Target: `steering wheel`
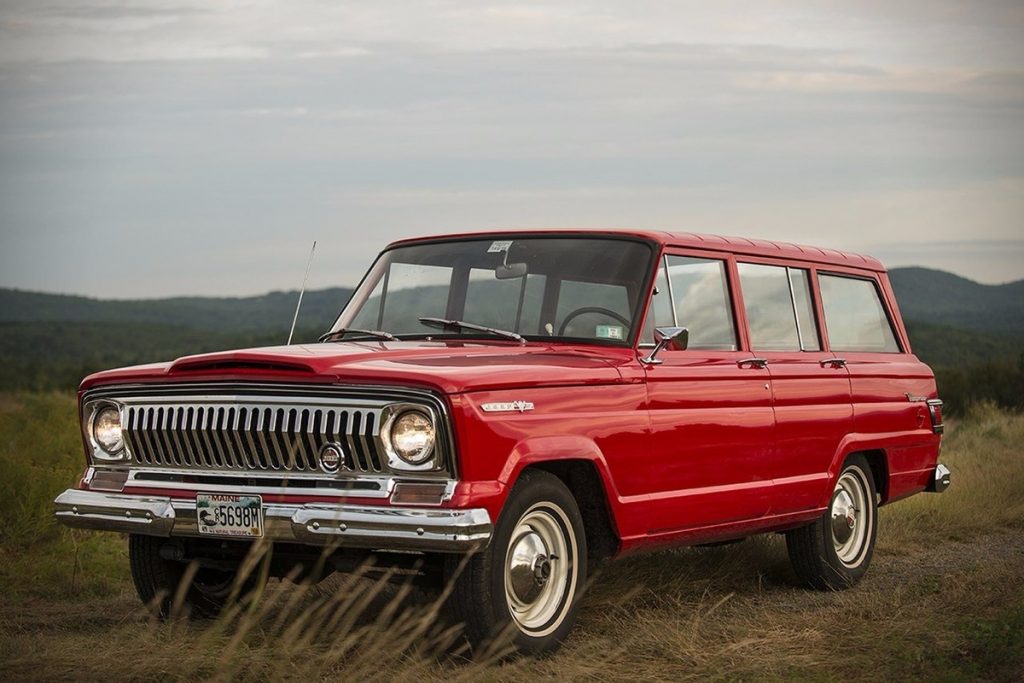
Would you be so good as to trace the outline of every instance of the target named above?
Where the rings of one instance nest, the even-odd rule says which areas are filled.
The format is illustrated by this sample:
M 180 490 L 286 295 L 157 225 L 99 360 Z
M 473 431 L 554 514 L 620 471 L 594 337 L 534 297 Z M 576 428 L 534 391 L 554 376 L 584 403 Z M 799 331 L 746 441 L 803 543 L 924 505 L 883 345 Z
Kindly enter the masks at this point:
M 604 315 L 622 323 L 624 327 L 629 328 L 631 323 L 629 320 L 612 310 L 601 307 L 582 307 L 571 312 L 564 318 L 558 332 L 558 336 L 563 336 L 571 320 L 581 315 L 591 313 L 595 313 Z

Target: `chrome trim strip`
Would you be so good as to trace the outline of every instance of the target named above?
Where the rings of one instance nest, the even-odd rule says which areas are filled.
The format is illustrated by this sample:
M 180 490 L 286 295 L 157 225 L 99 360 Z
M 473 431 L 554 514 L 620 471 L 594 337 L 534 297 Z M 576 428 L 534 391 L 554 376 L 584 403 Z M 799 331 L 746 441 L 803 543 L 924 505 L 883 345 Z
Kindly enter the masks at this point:
M 672 311 L 673 326 L 678 328 L 677 312 L 676 312 L 674 291 L 669 271 L 669 267 L 668 260 L 669 254 L 665 253 L 663 257 L 663 265 L 668 291 L 670 307 Z M 655 283 L 657 279 L 657 273 L 655 273 Z
M 267 503 L 264 508 L 266 540 L 376 549 L 445 552 L 467 552 L 486 546 L 492 534 L 493 527 L 488 512 L 483 508 L 455 509 L 316 504 L 289 504 Z M 69 489 L 54 500 L 56 519 L 70 527 L 161 536 L 199 537 L 195 500 L 104 493 Z
M 419 477 L 412 473 L 399 476 L 386 474 L 338 478 L 312 473 L 282 475 L 274 472 L 202 471 L 172 468 L 142 468 L 128 469 L 91 466 L 86 471 L 87 485 L 95 476 L 106 477 L 107 472 L 117 472 L 125 478 L 121 488 L 173 490 L 178 491 L 217 492 L 253 495 L 291 495 L 347 498 L 388 499 L 398 483 L 443 483 L 446 489 L 441 502 L 450 500 L 454 493 L 457 480 Z M 261 483 L 261 480 L 277 480 L 282 484 Z
M 795 298 L 795 294 L 792 279 L 792 271 L 797 270 L 786 266 L 784 268 L 786 273 L 787 281 L 794 318 L 798 335 L 798 344 L 801 351 L 806 351 L 803 338 L 800 321 Z M 809 285 L 805 276 L 805 281 L 808 285 L 809 292 Z

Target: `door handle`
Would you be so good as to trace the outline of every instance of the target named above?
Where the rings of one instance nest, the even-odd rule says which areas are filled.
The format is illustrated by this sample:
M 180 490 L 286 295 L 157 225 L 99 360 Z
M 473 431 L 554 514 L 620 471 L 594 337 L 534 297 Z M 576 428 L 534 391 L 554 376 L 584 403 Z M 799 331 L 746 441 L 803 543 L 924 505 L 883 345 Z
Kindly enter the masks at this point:
M 831 358 L 827 359 L 823 359 L 818 362 L 823 367 L 841 368 L 846 367 L 847 364 L 845 359 L 839 358 Z
M 761 368 L 762 369 L 767 367 L 768 363 L 767 359 L 754 357 L 740 360 L 737 361 L 737 365 L 740 367 L 747 365 L 757 368 Z

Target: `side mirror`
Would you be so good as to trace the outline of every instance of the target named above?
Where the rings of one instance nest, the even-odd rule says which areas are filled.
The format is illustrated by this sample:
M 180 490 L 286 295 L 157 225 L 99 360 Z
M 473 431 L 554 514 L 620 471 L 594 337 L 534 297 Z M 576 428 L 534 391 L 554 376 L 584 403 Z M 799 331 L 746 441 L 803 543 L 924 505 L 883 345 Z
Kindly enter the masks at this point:
M 688 345 L 688 328 L 678 327 L 663 327 L 661 328 L 656 328 L 655 333 L 656 346 L 647 357 L 643 358 L 642 362 L 649 365 L 653 365 L 662 363 L 662 361 L 656 357 L 658 353 L 667 348 L 674 350 L 685 350 Z
M 494 271 L 496 279 L 501 280 L 518 279 L 524 277 L 528 274 L 528 268 L 526 263 L 521 262 L 519 263 L 503 264 L 498 266 Z

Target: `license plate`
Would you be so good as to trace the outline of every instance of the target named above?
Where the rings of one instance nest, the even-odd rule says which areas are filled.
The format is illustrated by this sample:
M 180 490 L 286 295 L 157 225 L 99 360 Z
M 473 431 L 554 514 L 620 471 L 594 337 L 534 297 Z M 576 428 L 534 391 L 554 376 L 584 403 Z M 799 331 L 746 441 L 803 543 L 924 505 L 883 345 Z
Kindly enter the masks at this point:
M 263 537 L 263 520 L 262 499 L 258 495 L 205 494 L 201 493 L 196 496 L 197 523 L 200 534 L 236 537 Z

